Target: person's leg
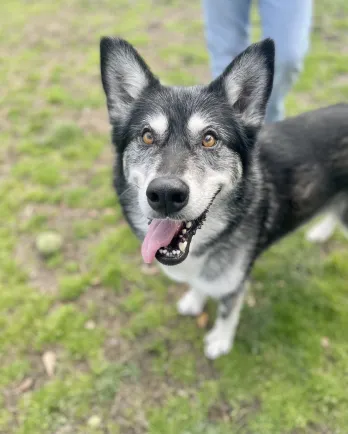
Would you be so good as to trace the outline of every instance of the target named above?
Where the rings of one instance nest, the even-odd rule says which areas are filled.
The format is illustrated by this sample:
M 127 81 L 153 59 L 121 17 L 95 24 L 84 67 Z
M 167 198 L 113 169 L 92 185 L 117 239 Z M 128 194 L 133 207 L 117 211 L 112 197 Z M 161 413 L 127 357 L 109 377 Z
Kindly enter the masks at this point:
M 304 58 L 309 47 L 312 13 L 312 0 L 259 0 L 259 6 L 263 29 L 263 38 L 271 37 L 275 42 L 276 52 L 275 74 L 273 90 L 267 107 L 266 116 L 266 122 L 272 122 L 280 120 L 284 117 L 284 100 L 287 94 L 296 80 L 302 68 Z
M 249 45 L 249 17 L 251 0 L 203 0 L 203 5 L 205 25 L 205 31 L 208 49 L 210 56 L 212 72 L 214 78 L 221 74 L 227 65 L 241 52 Z

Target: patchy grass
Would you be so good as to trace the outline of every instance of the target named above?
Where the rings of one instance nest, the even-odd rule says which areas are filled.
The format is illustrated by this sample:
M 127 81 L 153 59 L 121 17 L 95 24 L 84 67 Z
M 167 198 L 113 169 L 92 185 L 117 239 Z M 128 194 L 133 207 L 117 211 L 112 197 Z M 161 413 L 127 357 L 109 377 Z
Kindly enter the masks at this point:
M 233 353 L 213 363 L 203 359 L 202 331 L 193 320 L 177 317 L 174 304 L 184 290 L 153 270 L 143 267 L 139 254 L 139 244 L 125 223 L 111 186 L 112 152 L 104 98 L 100 85 L 98 44 L 100 35 L 119 34 L 134 43 L 164 82 L 179 84 L 207 82 L 210 76 L 201 18 L 200 2 L 148 0 L 133 5 L 127 0 L 103 0 L 99 2 L 76 0 L 51 2 L 13 0 L 2 2 L 0 18 L 0 76 L 2 80 L 0 116 L 1 143 L 0 152 L 0 434 L 80 434 L 112 433 L 189 434 L 260 433 L 264 434 L 343 433 L 347 431 L 348 319 L 348 244 L 340 234 L 320 249 L 305 242 L 302 230 L 275 246 L 260 259 L 255 267 L 249 298 L 252 302 L 245 305 Z M 347 3 L 343 0 L 317 2 L 311 49 L 302 76 L 286 102 L 289 115 L 348 98 Z M 61 251 L 46 260 L 35 249 L 36 236 L 46 230 L 58 232 L 65 240 Z M 48 376 L 41 358 L 46 351 L 54 352 L 57 360 L 53 377 Z M 253 38 L 260 36 L 259 19 L 253 14 Z

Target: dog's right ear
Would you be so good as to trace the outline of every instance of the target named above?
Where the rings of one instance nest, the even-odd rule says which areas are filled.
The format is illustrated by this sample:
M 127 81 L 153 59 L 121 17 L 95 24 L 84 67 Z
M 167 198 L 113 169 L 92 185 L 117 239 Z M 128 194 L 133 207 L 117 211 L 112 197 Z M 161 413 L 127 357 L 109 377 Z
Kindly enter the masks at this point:
M 134 48 L 126 41 L 118 38 L 108 37 L 102 37 L 100 44 L 100 64 L 103 87 L 106 95 L 110 121 L 112 123 L 124 121 L 129 114 L 132 106 L 134 102 L 148 86 L 158 84 L 158 80 L 154 76 L 144 61 Z

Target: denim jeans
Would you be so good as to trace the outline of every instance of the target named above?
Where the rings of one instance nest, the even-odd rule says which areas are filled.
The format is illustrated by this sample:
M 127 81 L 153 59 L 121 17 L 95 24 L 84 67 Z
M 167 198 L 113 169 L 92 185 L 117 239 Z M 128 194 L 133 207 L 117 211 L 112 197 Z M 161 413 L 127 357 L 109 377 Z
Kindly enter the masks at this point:
M 266 122 L 273 122 L 284 118 L 284 99 L 296 80 L 301 70 L 304 58 L 309 46 L 312 12 L 312 0 L 259 0 L 259 10 L 262 26 L 263 38 L 271 37 L 275 42 L 276 48 L 275 75 L 273 89 L 266 111 Z M 208 49 L 210 53 L 212 72 L 215 79 L 231 61 L 237 55 L 249 45 L 249 37 L 251 0 L 203 0 L 206 36 Z

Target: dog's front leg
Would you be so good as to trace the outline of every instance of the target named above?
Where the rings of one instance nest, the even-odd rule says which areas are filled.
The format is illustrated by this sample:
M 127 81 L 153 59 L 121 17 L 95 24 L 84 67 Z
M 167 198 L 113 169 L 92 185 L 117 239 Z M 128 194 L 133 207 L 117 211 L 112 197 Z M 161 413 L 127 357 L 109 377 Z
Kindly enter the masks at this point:
M 222 297 L 219 301 L 218 312 L 218 316 L 212 329 L 205 337 L 205 356 L 210 359 L 215 359 L 222 355 L 226 354 L 231 350 L 239 320 L 240 313 L 242 308 L 245 292 L 244 284 L 241 284 L 237 290 Z
M 196 316 L 202 313 L 207 299 L 206 295 L 193 287 L 191 287 L 180 299 L 177 304 L 177 308 L 178 312 L 182 315 L 189 316 Z

